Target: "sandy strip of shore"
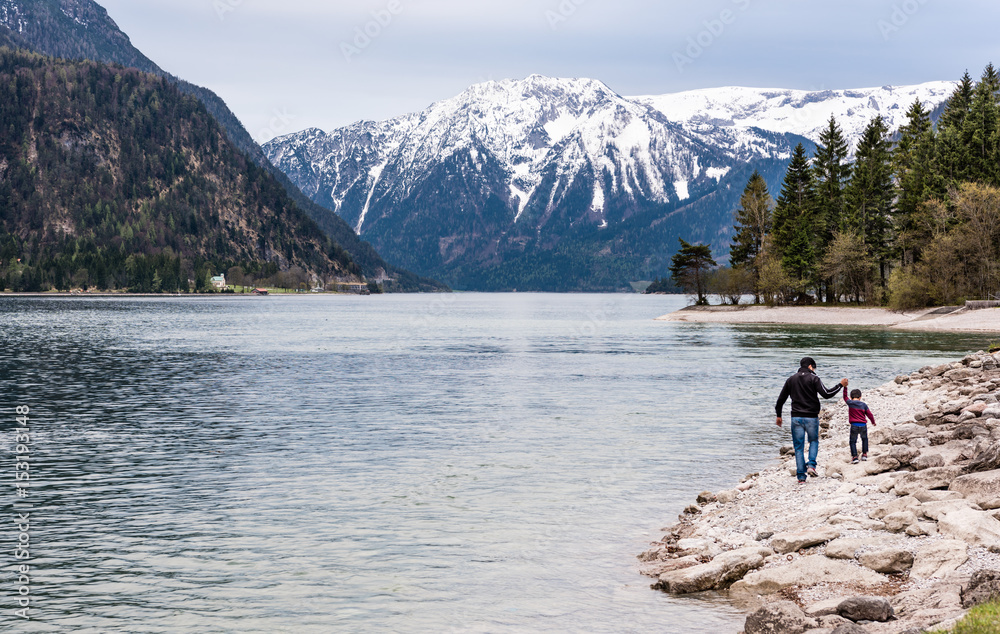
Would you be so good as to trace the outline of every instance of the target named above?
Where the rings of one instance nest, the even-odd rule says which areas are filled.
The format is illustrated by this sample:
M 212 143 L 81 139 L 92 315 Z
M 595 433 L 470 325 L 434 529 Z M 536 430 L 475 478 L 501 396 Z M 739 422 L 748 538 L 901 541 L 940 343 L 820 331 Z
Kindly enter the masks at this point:
M 821 325 L 872 326 L 904 330 L 960 332 L 1000 332 L 1000 308 L 977 310 L 958 309 L 951 312 L 943 312 L 949 309 L 925 309 L 917 311 L 896 312 L 880 308 L 765 306 L 718 306 L 700 307 L 693 306 L 656 318 L 661 321 L 701 323 L 755 324 Z

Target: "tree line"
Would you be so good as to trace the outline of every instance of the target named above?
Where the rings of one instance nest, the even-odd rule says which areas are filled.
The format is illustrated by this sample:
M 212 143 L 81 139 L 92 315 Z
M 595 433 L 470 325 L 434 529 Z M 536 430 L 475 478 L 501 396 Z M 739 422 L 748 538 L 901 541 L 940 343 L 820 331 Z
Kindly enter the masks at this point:
M 885 305 L 898 309 L 953 303 L 968 299 L 996 297 L 1000 292 L 1000 77 L 991 63 L 976 83 L 966 72 L 935 123 L 919 99 L 908 110 L 906 123 L 893 135 L 880 115 L 866 125 L 851 162 L 848 144 L 835 118 L 830 119 L 811 158 L 801 144 L 794 150 L 777 199 L 773 199 L 763 178 L 755 172 L 748 181 L 736 213 L 728 267 L 717 270 L 711 258 L 693 258 L 692 249 L 703 245 L 683 245 L 672 266 L 673 281 L 704 301 L 704 293 L 711 291 L 734 303 L 745 294 L 765 304 L 849 303 Z

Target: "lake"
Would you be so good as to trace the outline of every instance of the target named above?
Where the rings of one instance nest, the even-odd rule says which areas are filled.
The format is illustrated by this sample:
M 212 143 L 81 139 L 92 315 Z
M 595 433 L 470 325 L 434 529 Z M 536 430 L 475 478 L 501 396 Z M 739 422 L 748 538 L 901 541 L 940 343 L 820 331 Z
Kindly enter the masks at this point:
M 985 337 L 829 327 L 738 326 L 657 322 L 653 318 L 685 306 L 678 296 L 515 294 L 135 298 L 0 298 L 0 378 L 4 387 L 2 426 L 5 519 L 3 627 L 28 632 L 736 632 L 744 617 L 715 595 L 679 599 L 649 590 L 651 580 L 636 574 L 636 558 L 700 491 L 727 488 L 770 461 L 788 437 L 773 424 L 773 404 L 782 383 L 808 353 L 829 385 L 846 376 L 860 389 L 988 345 Z M 14 450 L 15 406 L 30 406 L 31 482 L 31 621 L 15 618 Z

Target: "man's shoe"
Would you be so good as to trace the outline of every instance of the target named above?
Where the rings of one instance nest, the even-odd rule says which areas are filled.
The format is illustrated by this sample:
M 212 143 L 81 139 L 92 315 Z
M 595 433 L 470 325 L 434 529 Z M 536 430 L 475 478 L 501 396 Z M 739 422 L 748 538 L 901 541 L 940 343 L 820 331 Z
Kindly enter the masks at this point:
M 851 464 L 858 464 L 859 462 L 859 458 L 856 456 L 852 458 L 852 460 Z
M 868 457 L 866 453 L 863 453 L 861 457 L 861 461 L 867 461 L 868 459 Z
M 804 480 L 797 480 L 797 482 L 799 485 L 803 485 L 806 484 L 806 480 L 802 479 Z
M 818 474 L 815 468 L 811 467 L 809 467 L 808 469 L 807 467 L 807 472 L 808 476 L 812 477 L 816 477 L 819 475 Z

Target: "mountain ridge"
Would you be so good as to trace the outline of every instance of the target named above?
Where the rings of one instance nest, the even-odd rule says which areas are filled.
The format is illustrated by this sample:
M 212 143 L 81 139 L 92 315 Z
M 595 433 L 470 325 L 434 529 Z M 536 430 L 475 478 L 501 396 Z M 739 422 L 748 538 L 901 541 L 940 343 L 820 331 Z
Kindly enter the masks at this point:
M 614 290 L 627 288 L 628 281 L 662 276 L 679 237 L 709 242 L 719 251 L 726 250 L 734 210 L 751 166 L 765 174 L 772 191 L 776 192 L 793 148 L 800 142 L 812 151 L 815 141 L 793 131 L 766 129 L 736 112 L 723 112 L 731 126 L 692 117 L 672 121 L 662 102 L 624 97 L 597 79 L 530 76 L 522 80 L 491 81 L 474 85 L 452 98 L 437 101 L 423 110 L 382 121 L 361 121 L 327 132 L 313 128 L 279 137 L 263 145 L 269 159 L 314 201 L 338 213 L 377 248 L 409 268 L 467 289 L 499 290 L 525 287 L 513 269 L 525 270 L 525 261 L 548 270 L 552 288 L 567 290 Z M 875 95 L 825 91 L 851 113 L 851 131 L 870 113 L 855 102 Z M 927 93 L 932 103 L 947 83 L 922 91 L 894 91 L 895 101 L 880 93 L 876 106 L 905 110 L 912 96 Z M 793 94 L 806 104 L 817 103 L 814 94 Z M 583 252 L 569 253 L 570 244 Z M 571 259 L 580 270 L 568 269 Z

